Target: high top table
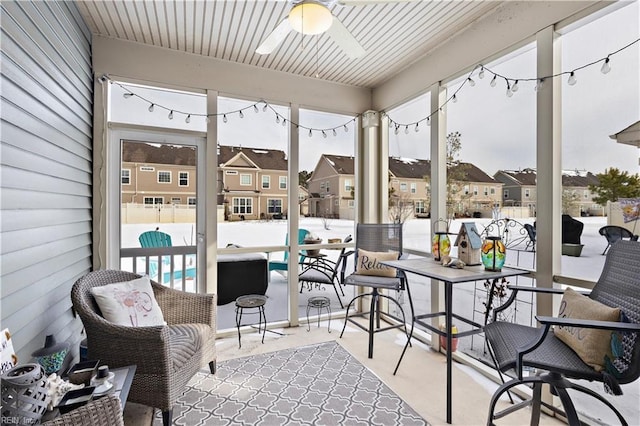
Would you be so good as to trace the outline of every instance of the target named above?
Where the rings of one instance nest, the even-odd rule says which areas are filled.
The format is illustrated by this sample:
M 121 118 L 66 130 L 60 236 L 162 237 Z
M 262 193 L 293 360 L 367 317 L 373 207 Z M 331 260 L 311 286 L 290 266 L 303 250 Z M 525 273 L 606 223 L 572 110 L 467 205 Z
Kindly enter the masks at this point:
M 413 314 L 413 322 L 441 336 L 446 336 L 447 342 L 446 356 L 447 360 L 447 403 L 446 420 L 449 425 L 452 421 L 452 403 L 451 399 L 452 389 L 452 338 L 451 329 L 453 317 L 472 326 L 471 330 L 457 333 L 456 337 L 462 337 L 480 332 L 483 326 L 469 319 L 453 313 L 452 308 L 452 295 L 453 285 L 466 282 L 490 280 L 496 280 L 505 277 L 529 274 L 529 271 L 504 267 L 498 272 L 486 271 L 482 265 L 474 266 L 466 266 L 462 269 L 445 267 L 431 258 L 421 257 L 417 258 L 389 261 L 381 261 L 382 264 L 410 273 L 440 281 L 445 284 L 445 311 L 418 315 Z M 428 318 L 440 317 L 445 316 L 445 330 L 441 330 L 422 320 Z M 412 327 L 410 336 L 406 343 L 396 367 L 395 374 L 410 342 L 413 331 Z

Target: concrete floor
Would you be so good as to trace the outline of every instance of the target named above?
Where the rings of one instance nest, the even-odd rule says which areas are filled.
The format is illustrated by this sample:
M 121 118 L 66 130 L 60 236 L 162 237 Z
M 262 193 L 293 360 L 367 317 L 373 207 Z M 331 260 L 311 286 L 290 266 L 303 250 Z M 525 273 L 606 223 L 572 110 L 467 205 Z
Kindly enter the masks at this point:
M 238 348 L 237 335 L 217 340 L 217 358 L 219 363 L 225 360 L 294 347 L 335 340 L 372 371 L 432 425 L 446 425 L 446 357 L 417 341 L 408 350 L 397 374 L 392 374 L 404 343 L 403 335 L 395 329 L 375 335 L 374 359 L 367 359 L 367 333 L 349 326 L 343 338 L 339 338 L 343 320 L 334 318 L 331 322 L 332 333 L 327 332 L 327 322 L 321 322 L 318 328 L 314 322 L 308 332 L 306 324 L 297 327 L 278 330 L 283 336 L 267 332 L 264 345 L 255 331 L 242 335 L 242 349 Z M 490 397 L 497 385 L 470 368 L 454 362 L 453 375 L 453 425 L 478 425 L 485 424 Z M 152 421 L 152 409 L 129 402 L 125 409 L 125 426 L 149 426 Z M 496 422 L 500 425 L 529 424 L 529 410 L 524 409 Z M 543 414 L 540 425 L 560 425 L 565 423 Z M 501 406 L 507 406 L 508 402 L 502 401 Z

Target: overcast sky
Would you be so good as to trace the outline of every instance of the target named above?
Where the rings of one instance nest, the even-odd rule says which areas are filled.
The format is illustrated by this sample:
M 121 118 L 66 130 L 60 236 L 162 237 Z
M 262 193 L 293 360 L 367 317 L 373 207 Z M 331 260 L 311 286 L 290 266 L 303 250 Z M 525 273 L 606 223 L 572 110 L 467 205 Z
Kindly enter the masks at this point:
M 617 144 L 609 136 L 640 120 L 640 42 L 610 58 L 611 70 L 606 76 L 600 72 L 601 63 L 577 72 L 577 85 L 566 85 L 566 77 L 562 77 L 562 127 L 563 149 L 562 167 L 599 173 L 612 166 L 634 173 L 640 172 L 638 162 L 640 150 L 628 145 Z M 520 89 L 510 98 L 506 96 L 506 85 L 504 81 L 490 88 L 491 73 L 482 80 L 474 73 L 475 87 L 466 86 L 458 93 L 457 102 L 447 104 L 447 132 L 459 131 L 462 135 L 461 160 L 474 163 L 491 176 L 500 169 L 518 169 L 536 166 L 535 97 L 534 82 L 520 82 Z M 604 57 L 640 37 L 640 10 L 636 2 L 562 36 L 562 71 L 568 71 Z M 219 140 L 221 144 L 287 150 L 287 127 L 276 124 L 276 113 L 270 109 L 264 113 L 260 107 L 259 112 L 245 111 L 243 119 L 237 114 L 229 114 L 225 124 L 220 117 Z M 299 123 L 305 127 L 326 128 L 348 124 L 348 133 L 341 126 L 334 137 L 330 130 L 325 138 L 318 130 L 310 137 L 305 129 L 300 136 L 300 169 L 313 170 L 321 153 L 354 155 L 354 129 L 349 117 L 302 110 Z M 392 156 L 429 159 L 429 130 L 422 122 L 417 133 L 412 125 L 408 134 L 402 129 L 396 136 L 392 130 L 390 137 L 390 152 Z M 484 64 L 496 72 L 514 79 L 535 78 L 535 49 L 529 46 L 516 56 L 498 64 Z M 429 115 L 428 98 L 424 96 L 388 113 L 396 122 L 413 123 Z M 133 117 L 139 109 L 148 107 L 148 103 L 134 99 L 126 99 L 124 108 L 111 118 L 117 122 L 128 114 Z M 187 96 L 174 108 L 192 112 L 204 107 L 204 101 L 195 96 Z M 146 124 L 167 125 L 166 112 L 156 107 L 153 113 L 145 114 Z M 218 112 L 231 111 L 252 104 L 245 101 L 221 99 Z M 188 125 L 182 116 L 171 124 L 179 128 L 204 129 L 203 119 L 194 119 Z M 449 87 L 455 91 L 460 82 L 452 82 Z M 285 108 L 277 108 L 283 116 L 289 116 Z

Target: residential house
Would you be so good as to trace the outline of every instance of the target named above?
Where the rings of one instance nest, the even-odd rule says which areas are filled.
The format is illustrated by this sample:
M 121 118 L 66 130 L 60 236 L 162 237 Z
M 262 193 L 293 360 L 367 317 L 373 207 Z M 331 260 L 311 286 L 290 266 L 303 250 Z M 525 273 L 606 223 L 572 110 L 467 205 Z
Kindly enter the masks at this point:
M 225 216 L 231 221 L 253 219 L 282 218 L 287 216 L 288 182 L 287 172 L 288 168 L 285 151 L 269 149 L 240 147 L 218 145 L 218 175 L 220 194 L 223 194 L 226 212 Z
M 589 185 L 598 185 L 598 177 L 590 172 L 577 171 L 562 171 L 563 199 L 563 211 L 573 216 L 590 215 L 603 215 L 603 207 L 593 202 L 593 194 L 589 189 Z M 499 170 L 494 176 L 496 180 L 503 183 L 503 202 L 505 206 L 527 207 L 531 216 L 536 216 L 537 192 L 537 173 L 535 169 L 528 168 L 521 170 Z
M 149 205 L 179 204 L 196 205 L 195 148 L 167 145 L 155 146 L 143 142 L 123 141 L 122 146 L 122 164 L 121 171 L 122 205 L 130 203 Z
M 495 179 L 503 184 L 502 193 L 502 202 L 504 206 L 527 207 L 530 216 L 536 217 L 537 187 L 537 175 L 534 169 L 527 168 L 522 170 L 499 170 L 494 175 Z
M 317 164 L 309 180 L 310 204 L 311 215 L 327 217 L 353 218 L 355 172 L 354 174 L 354 157 L 323 154 Z M 410 206 L 410 217 L 428 217 L 430 206 L 430 193 L 429 178 L 431 171 L 430 160 L 389 157 L 389 204 L 393 210 L 404 210 L 403 205 Z M 456 215 L 469 215 L 473 212 L 484 212 L 485 215 L 490 215 L 491 208 L 500 207 L 500 184 L 473 164 L 462 163 L 456 167 L 460 172 L 461 182 L 453 185 L 452 208 Z

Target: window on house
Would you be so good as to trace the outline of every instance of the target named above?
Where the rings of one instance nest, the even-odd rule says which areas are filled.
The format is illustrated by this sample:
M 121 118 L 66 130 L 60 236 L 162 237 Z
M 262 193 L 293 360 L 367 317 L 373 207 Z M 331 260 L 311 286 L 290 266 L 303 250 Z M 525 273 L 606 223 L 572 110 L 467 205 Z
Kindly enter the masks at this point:
M 473 191 L 473 193 L 476 197 L 478 194 L 478 186 L 474 186 Z
M 251 175 L 249 174 L 241 174 L 240 177 L 240 185 L 245 186 L 250 186 L 252 183 Z
M 589 192 L 588 190 L 584 190 L 583 193 L 583 197 L 584 199 L 588 199 L 589 197 Z
M 414 194 L 417 192 L 417 184 L 415 183 L 410 183 L 410 191 L 413 195 Z
M 144 197 L 143 202 L 146 205 L 153 205 L 164 204 L 164 198 L 162 197 Z
M 339 207 L 339 199 L 335 199 L 334 202 L 334 206 Z
M 345 181 L 344 188 L 346 192 L 350 192 L 353 188 L 352 184 L 352 180 L 350 179 L 345 179 Z
M 238 175 L 238 171 L 232 170 L 228 170 L 224 172 L 226 173 L 224 174 L 229 175 Z
M 145 172 L 151 172 L 155 171 L 155 168 L 153 167 L 145 166 L 141 166 L 140 169 L 140 171 Z
M 355 206 L 355 200 L 347 200 L 347 206 L 350 208 L 354 208 Z
M 329 181 L 326 181 L 325 184 L 326 192 L 329 193 L 330 191 L 330 186 Z
M 504 199 L 508 199 L 509 197 L 509 191 L 510 190 L 506 189 L 503 191 L 503 195 Z
M 160 183 L 171 183 L 171 172 L 169 171 L 158 171 L 157 176 L 157 182 Z
M 426 205 L 424 201 L 422 200 L 416 200 L 414 204 L 414 209 L 416 214 L 422 214 L 426 213 Z
M 400 191 L 403 192 L 407 192 L 407 183 L 405 182 L 401 182 L 399 186 L 400 187 Z
M 525 198 L 529 198 L 530 196 L 530 189 L 525 189 L 524 192 L 524 196 Z
M 131 182 L 130 177 L 131 173 L 130 169 L 122 169 L 121 172 L 121 181 L 122 185 L 129 185 Z
M 488 187 L 484 186 L 486 187 L 483 187 L 483 193 L 486 197 L 487 196 L 489 195 L 489 191 Z
M 491 195 L 495 195 L 496 191 L 497 190 L 493 187 L 490 188 L 490 193 Z
M 323 189 L 325 189 L 325 182 L 321 182 L 320 184 L 320 188 Z
M 171 203 L 174 204 L 181 204 L 181 198 L 179 197 L 171 197 Z
M 262 188 L 265 189 L 269 189 L 270 187 L 270 176 L 266 175 L 268 176 L 262 176 Z
M 281 214 L 282 212 L 282 199 L 268 199 L 267 202 L 268 209 L 268 213 L 273 214 Z
M 179 186 L 189 186 L 189 172 L 179 172 Z
M 469 185 L 464 185 L 464 194 L 467 195 L 468 195 L 470 190 Z
M 287 188 L 287 177 L 285 176 L 280 176 L 279 179 L 279 189 L 286 190 Z
M 196 197 L 188 197 L 187 200 L 187 204 L 191 206 L 195 206 L 196 204 Z
M 238 197 L 234 197 L 232 202 L 233 206 L 233 214 L 253 214 L 252 204 L 253 206 L 253 199 L 251 198 Z M 246 175 L 249 176 L 251 175 Z

